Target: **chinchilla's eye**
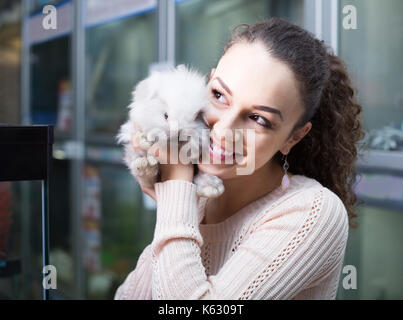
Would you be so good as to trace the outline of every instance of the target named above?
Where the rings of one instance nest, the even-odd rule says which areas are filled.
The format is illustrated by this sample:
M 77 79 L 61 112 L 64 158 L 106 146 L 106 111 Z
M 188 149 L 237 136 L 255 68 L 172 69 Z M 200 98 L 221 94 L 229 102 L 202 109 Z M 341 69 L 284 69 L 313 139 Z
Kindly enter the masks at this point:
M 164 114 L 164 118 L 167 119 L 168 119 L 168 115 L 166 111 Z

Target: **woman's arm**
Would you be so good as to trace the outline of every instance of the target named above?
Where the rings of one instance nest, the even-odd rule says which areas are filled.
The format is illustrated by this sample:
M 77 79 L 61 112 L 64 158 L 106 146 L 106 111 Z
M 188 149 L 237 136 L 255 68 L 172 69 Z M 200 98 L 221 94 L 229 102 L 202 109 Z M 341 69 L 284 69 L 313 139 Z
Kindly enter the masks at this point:
M 148 245 L 143 251 L 138 260 L 135 270 L 130 273 L 122 285 L 117 290 L 114 298 L 115 300 L 126 299 L 133 299 L 146 300 L 152 298 L 151 290 L 152 284 L 152 271 L 151 266 L 152 262 L 151 253 L 151 245 Z M 161 181 L 164 181 L 174 179 L 180 181 L 193 181 L 194 165 L 190 163 L 185 165 L 181 163 L 175 164 L 169 164 L 169 152 L 165 153 L 160 150 L 158 144 L 154 144 L 149 151 L 152 155 L 156 156 L 160 162 Z M 157 202 L 155 190 L 154 188 L 147 188 L 141 185 L 140 186 L 142 190 Z M 132 143 L 134 150 L 143 149 L 138 143 L 134 134 L 132 136 Z
M 303 191 L 289 199 L 284 203 L 264 214 L 262 219 L 257 222 L 250 233 L 216 275 L 207 276 L 203 267 L 200 252 L 203 242 L 198 226 L 196 198 L 196 186 L 188 181 L 171 180 L 156 184 L 156 194 L 158 202 L 156 227 L 153 241 L 151 245 L 153 266 L 152 275 L 153 280 L 152 293 L 153 299 L 290 299 L 301 291 L 324 277 L 342 263 L 348 231 L 348 220 L 346 211 L 340 199 L 327 188 L 314 188 Z
M 122 285 L 120 285 L 115 294 L 114 300 L 152 300 L 152 289 L 151 285 L 152 279 L 152 272 L 151 267 L 152 263 L 151 254 L 151 245 L 148 245 L 143 251 L 139 258 L 135 269 L 129 274 L 125 280 Z

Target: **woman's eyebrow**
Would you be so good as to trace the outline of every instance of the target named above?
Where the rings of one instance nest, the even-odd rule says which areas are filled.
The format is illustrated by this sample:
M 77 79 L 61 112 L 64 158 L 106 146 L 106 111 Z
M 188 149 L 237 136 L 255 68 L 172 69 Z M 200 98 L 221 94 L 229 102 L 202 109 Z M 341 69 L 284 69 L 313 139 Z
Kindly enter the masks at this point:
M 256 109 L 257 109 L 268 112 L 278 114 L 280 117 L 282 121 L 284 121 L 283 118 L 281 111 L 280 111 L 277 109 L 272 107 L 257 105 L 252 106 Z M 218 80 L 222 87 L 232 96 L 232 92 L 231 91 L 221 78 L 217 77 L 216 76 L 213 80 L 215 79 Z
M 221 85 L 228 93 L 229 94 L 232 96 L 232 92 L 228 87 L 222 80 L 221 78 L 217 77 L 216 76 L 213 80 L 215 79 L 218 80 Z
M 284 121 L 283 118 L 281 111 L 280 111 L 277 109 L 271 107 L 265 106 L 256 105 L 252 106 L 256 109 L 257 109 L 268 112 L 274 113 L 279 115 L 282 121 Z

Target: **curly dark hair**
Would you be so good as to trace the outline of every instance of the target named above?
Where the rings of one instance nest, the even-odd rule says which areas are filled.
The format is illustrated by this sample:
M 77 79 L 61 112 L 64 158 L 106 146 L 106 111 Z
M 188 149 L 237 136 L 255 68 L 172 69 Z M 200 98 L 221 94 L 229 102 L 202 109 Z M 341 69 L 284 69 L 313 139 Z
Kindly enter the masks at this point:
M 352 220 L 358 216 L 354 211 L 357 204 L 357 198 L 353 190 L 356 179 L 355 165 L 360 148 L 366 148 L 361 140 L 366 136 L 362 128 L 362 109 L 356 100 L 356 94 L 353 88 L 345 65 L 324 42 L 317 39 L 309 32 L 298 26 L 280 18 L 272 18 L 252 25 L 244 24 L 239 24 L 232 30 L 230 38 L 224 47 L 223 54 L 235 44 L 240 42 L 253 43 L 259 41 L 264 44 L 271 56 L 287 64 L 293 72 L 299 84 L 300 93 L 303 101 L 304 112 L 291 131 L 289 137 L 298 129 L 302 127 L 308 122 L 312 122 L 312 128 L 309 132 L 300 142 L 295 145 L 287 156 L 287 160 L 290 165 L 289 171 L 294 174 L 298 174 L 313 178 L 332 191 L 343 201 L 348 214 L 350 227 L 357 228 L 358 224 Z M 283 156 L 279 150 L 273 158 L 283 165 Z

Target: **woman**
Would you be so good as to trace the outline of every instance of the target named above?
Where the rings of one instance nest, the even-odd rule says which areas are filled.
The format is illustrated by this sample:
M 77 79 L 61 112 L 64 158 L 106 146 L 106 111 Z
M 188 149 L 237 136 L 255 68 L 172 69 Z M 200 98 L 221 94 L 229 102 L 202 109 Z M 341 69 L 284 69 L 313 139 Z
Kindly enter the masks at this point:
M 191 165 L 161 165 L 161 182 L 157 183 L 154 190 L 142 189 L 157 200 L 157 219 L 153 242 L 142 252 L 135 269 L 117 290 L 115 299 L 335 299 L 348 235 L 349 220 L 353 224 L 355 199 L 352 187 L 355 181 L 354 167 L 358 142 L 364 136 L 361 127 L 361 107 L 356 103 L 353 89 L 343 63 L 327 49 L 323 43 L 301 28 L 281 19 L 275 18 L 249 26 L 242 23 L 243 30 L 236 27 L 216 68 L 212 69 L 208 85 L 210 104 L 204 116 L 210 127 L 213 145 L 224 146 L 223 131 L 230 129 L 253 129 L 255 133 L 254 150 L 245 143 L 244 157 L 255 162 L 255 169 L 251 175 L 237 175 L 238 164 L 199 164 L 198 169 L 223 178 L 225 189 L 224 195 L 212 200 L 198 199 L 193 178 L 195 168 Z M 219 150 L 212 147 L 211 156 L 221 158 Z

